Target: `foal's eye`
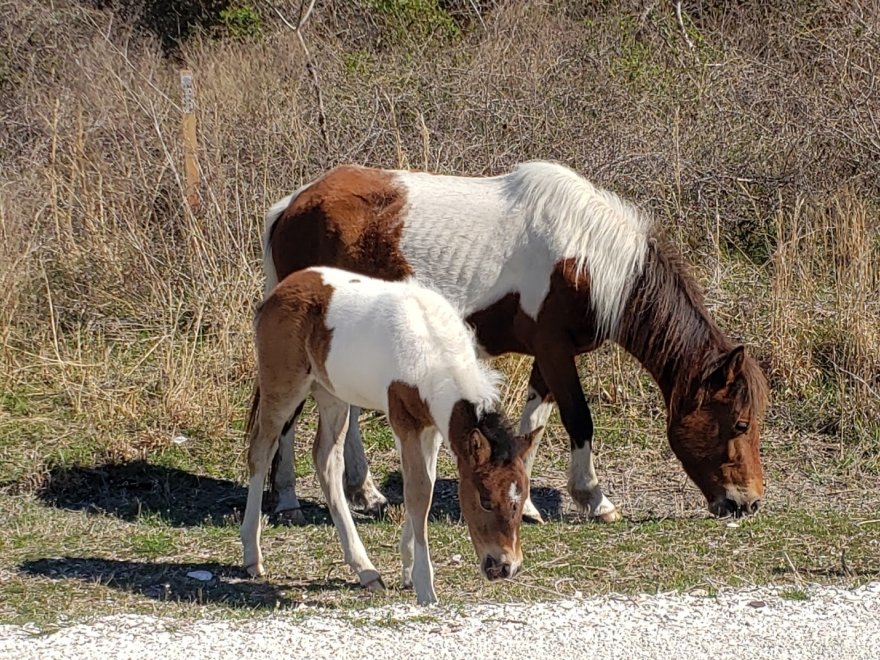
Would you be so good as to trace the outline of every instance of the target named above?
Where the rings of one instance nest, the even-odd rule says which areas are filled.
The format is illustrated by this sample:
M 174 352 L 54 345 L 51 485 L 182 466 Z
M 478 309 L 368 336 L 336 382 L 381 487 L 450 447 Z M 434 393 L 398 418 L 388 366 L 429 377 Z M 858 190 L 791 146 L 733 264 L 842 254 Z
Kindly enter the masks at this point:
M 747 432 L 749 427 L 749 423 L 745 421 L 740 421 L 735 424 L 735 431 L 740 434 Z
M 492 512 L 493 508 L 492 502 L 486 497 L 481 495 L 479 499 L 480 507 L 486 512 Z

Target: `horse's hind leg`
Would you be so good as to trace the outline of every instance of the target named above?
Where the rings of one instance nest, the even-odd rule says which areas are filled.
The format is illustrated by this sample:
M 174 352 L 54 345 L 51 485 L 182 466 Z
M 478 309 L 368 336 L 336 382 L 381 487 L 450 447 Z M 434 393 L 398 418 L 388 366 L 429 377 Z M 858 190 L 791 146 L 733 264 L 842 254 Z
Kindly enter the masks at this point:
M 351 504 L 365 513 L 372 515 L 378 514 L 387 504 L 387 500 L 376 487 L 371 476 L 363 444 L 358 421 L 361 408 L 351 405 L 348 428 L 345 439 L 344 448 L 345 475 L 344 480 L 346 496 Z
M 300 392 L 291 392 L 289 397 L 282 395 L 287 393 L 263 391 L 257 418 L 251 430 L 248 457 L 250 478 L 246 508 L 240 531 L 240 535 L 243 546 L 244 564 L 250 575 L 257 576 L 262 575 L 264 571 L 260 542 L 261 509 L 264 485 L 272 458 L 277 446 L 278 437 L 286 421 L 306 397 L 308 382 L 300 384 Z
M 528 397 L 521 418 L 519 428 L 520 435 L 527 435 L 538 430 L 528 451 L 523 458 L 527 474 L 531 477 L 537 450 L 553 408 L 553 396 L 542 377 L 537 361 L 533 361 L 529 382 Z M 540 513 L 533 503 L 530 492 L 523 508 L 523 519 L 529 522 L 540 523 L 544 522 Z
M 370 589 L 379 589 L 384 587 L 379 573 L 369 559 L 357 531 L 350 511 L 347 505 L 343 488 L 343 444 L 349 420 L 349 410 L 348 405 L 331 394 L 317 383 L 312 391 L 318 405 L 319 415 L 318 429 L 313 448 L 313 456 L 316 470 L 326 502 L 339 535 L 346 563 L 357 573 L 361 585 Z
M 282 431 L 277 451 L 273 460 L 271 472 L 271 485 L 277 499 L 274 511 L 279 517 L 279 522 L 299 525 L 305 522 L 295 490 L 294 451 L 296 421 L 303 410 L 304 400 L 297 408 L 293 416 L 285 425 Z

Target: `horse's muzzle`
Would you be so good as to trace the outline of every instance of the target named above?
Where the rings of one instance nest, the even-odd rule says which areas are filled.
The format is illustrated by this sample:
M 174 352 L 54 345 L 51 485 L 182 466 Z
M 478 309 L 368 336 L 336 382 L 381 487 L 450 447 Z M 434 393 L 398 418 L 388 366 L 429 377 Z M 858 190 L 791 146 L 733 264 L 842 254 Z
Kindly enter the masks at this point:
M 490 555 L 487 555 L 482 564 L 482 570 L 485 576 L 491 581 L 513 577 L 516 571 L 517 567 L 509 561 L 496 559 Z
M 738 502 L 730 498 L 721 498 L 709 504 L 710 512 L 717 517 L 724 517 L 732 515 L 736 517 L 755 514 L 759 508 L 761 500 L 759 498 L 753 499 L 747 502 Z

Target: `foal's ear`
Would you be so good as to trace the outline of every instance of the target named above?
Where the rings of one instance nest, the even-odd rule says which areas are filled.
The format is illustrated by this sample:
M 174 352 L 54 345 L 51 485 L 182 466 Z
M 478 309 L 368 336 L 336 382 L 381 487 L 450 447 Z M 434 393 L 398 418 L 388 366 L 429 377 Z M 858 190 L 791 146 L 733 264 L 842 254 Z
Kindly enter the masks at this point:
M 488 439 L 478 430 L 474 430 L 468 438 L 466 448 L 468 456 L 474 465 L 481 465 L 487 463 L 491 460 L 491 445 Z
M 727 353 L 722 355 L 714 364 L 704 383 L 711 392 L 717 392 L 730 386 L 736 379 L 741 374 L 745 355 L 745 350 L 743 345 L 739 345 Z
M 520 458 L 523 458 L 533 445 L 536 439 L 544 429 L 543 425 L 524 435 L 517 436 L 516 441 L 517 453 Z

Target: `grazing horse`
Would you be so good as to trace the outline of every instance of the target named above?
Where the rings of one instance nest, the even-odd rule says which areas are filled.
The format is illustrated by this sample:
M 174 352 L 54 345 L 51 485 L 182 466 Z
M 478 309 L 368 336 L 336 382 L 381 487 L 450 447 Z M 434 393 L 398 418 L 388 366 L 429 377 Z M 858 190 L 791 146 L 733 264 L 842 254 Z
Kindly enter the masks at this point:
M 591 515 L 608 522 L 620 516 L 600 487 L 592 461 L 593 421 L 579 381 L 574 357 L 597 348 L 606 340 L 617 342 L 646 368 L 658 384 L 667 408 L 667 438 L 688 475 L 699 486 L 715 516 L 756 512 L 764 489 L 759 449 L 762 420 L 767 400 L 767 384 L 756 362 L 721 332 L 705 308 L 701 291 L 677 253 L 643 213 L 612 193 L 595 187 L 572 170 L 549 162 L 528 162 L 499 177 L 471 178 L 340 165 L 273 206 L 265 217 L 263 245 L 267 292 L 286 274 L 309 265 L 331 265 L 389 280 L 414 276 L 433 287 L 464 312 L 483 351 L 493 356 L 513 352 L 535 356 L 519 432 L 526 434 L 545 427 L 555 400 L 572 446 L 568 488 L 573 500 Z M 376 506 L 383 502 L 368 473 L 354 407 L 346 443 L 345 487 L 353 504 Z M 290 441 L 282 440 L 274 486 L 279 495 L 278 510 L 296 509 Z M 538 510 L 527 500 L 523 515 L 540 522 Z M 525 459 L 530 474 L 541 432 Z
M 445 438 L 457 459 L 460 505 L 485 576 L 490 579 L 513 577 L 523 560 L 519 533 L 528 480 L 522 457 L 534 436 L 515 437 L 497 409 L 499 375 L 479 360 L 471 331 L 444 297 L 413 282 L 392 282 L 374 279 L 331 268 L 311 268 L 293 273 L 272 291 L 256 315 L 255 328 L 260 400 L 249 421 L 249 493 L 241 533 L 246 568 L 254 577 L 263 573 L 259 526 L 263 485 L 283 427 L 298 416 L 309 392 L 317 402 L 320 420 L 312 454 L 324 496 L 340 538 L 346 560 L 366 588 L 384 586 L 358 535 L 343 492 L 343 444 L 349 419 L 349 404 L 386 411 L 401 458 L 404 488 L 405 520 L 401 545 L 404 586 L 414 586 L 420 603 L 436 602 L 427 538 L 427 525 L 440 443 Z

